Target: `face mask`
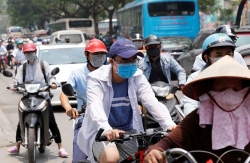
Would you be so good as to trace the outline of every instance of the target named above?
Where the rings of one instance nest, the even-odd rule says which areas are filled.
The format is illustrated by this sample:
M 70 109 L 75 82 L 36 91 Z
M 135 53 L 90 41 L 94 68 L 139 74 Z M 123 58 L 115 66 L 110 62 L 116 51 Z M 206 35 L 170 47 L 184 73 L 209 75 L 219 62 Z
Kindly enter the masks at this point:
M 160 49 L 158 48 L 152 48 L 154 49 L 149 49 L 145 50 L 147 51 L 147 55 L 150 57 L 153 57 L 154 58 L 160 55 Z
M 101 67 L 106 60 L 106 55 L 100 54 L 98 55 L 91 55 L 92 57 L 92 61 L 90 61 L 91 65 L 96 68 L 97 68 Z
M 223 57 L 212 58 L 208 57 L 211 59 L 212 63 L 214 63 Z
M 134 42 L 135 46 L 136 46 L 137 50 L 142 48 L 143 44 L 142 42 Z
M 135 63 L 133 64 L 117 64 L 118 70 L 117 74 L 121 77 L 125 79 L 131 78 L 135 73 L 137 70 L 137 64 Z
M 207 94 L 209 95 L 211 99 L 214 103 L 216 105 L 221 109 L 224 111 L 229 112 L 231 112 L 237 109 L 242 103 L 245 99 L 246 97 L 249 93 L 249 88 L 249 87 L 236 92 L 232 89 L 231 88 L 221 92 L 217 92 L 211 91 Z
M 25 59 L 29 61 L 30 62 L 34 61 L 36 57 L 36 54 L 34 53 L 26 55 L 25 54 Z

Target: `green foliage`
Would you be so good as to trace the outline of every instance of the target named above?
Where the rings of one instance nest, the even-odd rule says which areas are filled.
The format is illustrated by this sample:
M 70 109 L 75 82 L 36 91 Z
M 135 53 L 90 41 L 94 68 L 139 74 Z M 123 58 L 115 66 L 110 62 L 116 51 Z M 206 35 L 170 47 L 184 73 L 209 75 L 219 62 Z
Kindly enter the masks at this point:
M 233 9 L 220 9 L 220 15 L 219 20 L 222 21 L 226 22 L 233 21 L 234 17 L 233 16 Z
M 218 0 L 198 0 L 199 6 L 199 10 L 203 12 L 208 12 L 212 13 L 219 10 L 220 6 L 219 8 Z
M 34 26 L 38 26 L 39 30 L 43 28 L 45 21 L 49 22 L 51 20 L 56 20 L 62 18 L 87 18 L 92 17 L 94 20 L 96 28 L 96 33 L 98 33 L 98 22 L 100 18 L 104 19 L 108 18 L 111 20 L 114 14 L 118 9 L 122 7 L 127 3 L 133 0 L 7 0 L 8 9 L 8 13 L 11 18 L 11 24 L 29 28 L 34 28 Z M 112 26 L 112 21 L 110 25 Z

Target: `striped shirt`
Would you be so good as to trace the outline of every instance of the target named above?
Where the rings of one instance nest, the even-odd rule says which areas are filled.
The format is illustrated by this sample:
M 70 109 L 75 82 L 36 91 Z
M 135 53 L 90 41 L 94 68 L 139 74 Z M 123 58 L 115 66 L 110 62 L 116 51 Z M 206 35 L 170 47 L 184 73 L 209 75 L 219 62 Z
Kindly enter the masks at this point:
M 112 82 L 112 86 L 113 88 L 114 94 L 111 106 L 111 108 L 108 121 L 109 121 L 110 126 L 113 128 L 124 130 L 126 131 L 129 130 L 133 129 L 132 122 L 133 113 L 132 109 L 128 95 L 128 80 L 123 81 L 125 82 L 120 83 L 116 83 Z

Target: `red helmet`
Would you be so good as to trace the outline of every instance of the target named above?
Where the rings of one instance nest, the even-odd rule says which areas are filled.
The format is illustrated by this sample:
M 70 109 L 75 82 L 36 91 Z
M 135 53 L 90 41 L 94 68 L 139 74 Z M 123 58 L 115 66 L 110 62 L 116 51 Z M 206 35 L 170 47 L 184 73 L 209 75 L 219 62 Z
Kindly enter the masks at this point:
M 23 53 L 27 52 L 31 52 L 36 51 L 37 48 L 36 47 L 33 43 L 28 43 L 24 45 L 23 48 Z
M 100 52 L 104 52 L 108 53 L 107 49 L 106 51 L 106 47 L 105 45 L 101 40 L 97 39 L 93 39 L 89 41 L 86 45 L 85 51 L 87 51 L 91 53 Z

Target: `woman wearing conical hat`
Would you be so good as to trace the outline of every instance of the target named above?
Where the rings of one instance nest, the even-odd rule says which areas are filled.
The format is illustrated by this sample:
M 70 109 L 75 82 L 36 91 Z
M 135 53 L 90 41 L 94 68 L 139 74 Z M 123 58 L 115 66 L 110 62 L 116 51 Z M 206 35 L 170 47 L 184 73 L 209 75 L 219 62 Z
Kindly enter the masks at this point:
M 205 63 L 206 61 L 206 65 L 200 70 L 191 74 L 188 78 L 186 84 L 190 82 L 202 71 L 218 60 L 222 57 L 226 55 L 233 57 L 240 63 L 245 66 L 247 69 L 247 66 L 241 62 L 239 62 L 239 59 L 236 59 L 234 55 L 234 51 L 235 47 L 233 40 L 227 35 L 222 33 L 217 33 L 211 35 L 204 40 L 202 47 L 203 52 L 202 53 L 202 58 Z M 183 99 L 184 110 L 184 114 L 187 115 L 199 106 L 199 102 L 191 99 L 186 96 L 184 96 Z
M 225 56 L 204 70 L 191 82 L 186 85 L 183 89 L 183 94 L 190 98 L 200 102 L 200 106 L 195 110 L 186 116 L 180 124 L 166 137 L 156 144 L 148 148 L 145 160 L 146 163 L 150 162 L 153 163 L 159 162 L 163 163 L 161 152 L 171 148 L 181 148 L 188 151 L 199 150 L 204 150 L 220 156 L 225 152 L 234 149 L 240 149 L 250 153 L 250 107 L 250 71 L 236 61 L 231 57 Z M 244 162 L 248 155 L 237 152 L 231 152 L 222 157 L 222 161 L 225 163 L 231 163 Z M 216 158 L 210 155 L 198 153 L 193 155 L 199 163 L 205 162 L 209 160 L 216 162 Z

